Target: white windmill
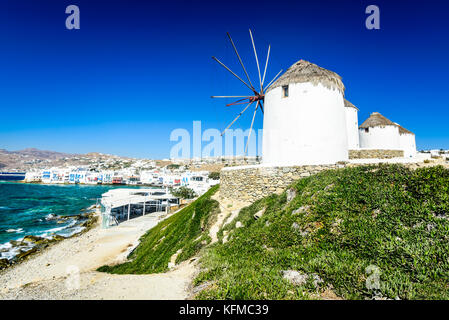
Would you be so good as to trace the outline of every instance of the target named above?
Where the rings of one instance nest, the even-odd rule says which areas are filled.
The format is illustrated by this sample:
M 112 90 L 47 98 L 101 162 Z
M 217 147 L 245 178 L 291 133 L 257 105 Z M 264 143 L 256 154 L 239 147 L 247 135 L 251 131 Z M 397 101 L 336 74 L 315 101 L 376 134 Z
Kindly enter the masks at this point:
M 254 102 L 256 104 L 251 125 L 250 135 L 256 113 L 259 107 L 264 115 L 263 124 L 263 152 L 262 159 L 264 164 L 276 166 L 289 166 L 331 164 L 348 160 L 348 146 L 347 121 L 345 112 L 344 95 L 345 87 L 340 76 L 334 72 L 325 69 L 305 60 L 300 60 L 295 63 L 280 77 L 282 70 L 264 87 L 264 83 L 269 59 L 270 49 L 269 45 L 263 76 L 261 76 L 258 58 L 251 30 L 250 34 L 259 74 L 259 91 L 254 87 L 251 81 L 229 33 L 228 36 L 248 80 L 248 84 L 215 57 L 212 58 L 225 68 L 252 91 L 252 95 L 244 96 L 216 96 L 212 98 L 242 98 L 226 106 L 248 103 L 244 108 L 222 133 L 222 135 Z M 250 136 L 249 135 L 245 151 L 246 155 Z

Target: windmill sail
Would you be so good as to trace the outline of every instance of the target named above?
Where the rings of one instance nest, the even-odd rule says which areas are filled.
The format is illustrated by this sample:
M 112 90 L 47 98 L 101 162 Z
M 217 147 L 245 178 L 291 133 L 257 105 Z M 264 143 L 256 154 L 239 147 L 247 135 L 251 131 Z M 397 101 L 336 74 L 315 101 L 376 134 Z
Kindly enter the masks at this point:
M 280 74 L 281 74 L 282 70 L 271 80 L 266 88 L 264 88 L 264 84 L 267 73 L 269 58 L 270 57 L 271 45 L 269 45 L 267 55 L 263 76 L 261 74 L 257 52 L 252 32 L 250 28 L 249 32 L 256 62 L 259 80 L 260 91 L 257 91 L 254 86 L 246 69 L 242 59 L 239 54 L 236 45 L 228 31 L 227 35 L 236 55 L 248 81 L 248 82 L 245 81 L 228 67 L 217 58 L 211 57 L 248 88 L 252 91 L 252 95 L 244 96 L 239 95 L 223 96 L 212 96 L 212 98 L 241 98 L 238 100 L 228 104 L 226 106 L 240 105 L 241 104 L 248 103 L 245 107 L 223 131 L 221 134 L 222 136 L 241 116 L 255 101 L 256 103 L 254 110 L 245 150 L 245 155 L 246 157 L 257 110 L 260 109 L 264 115 L 263 101 L 265 96 L 264 93 Z

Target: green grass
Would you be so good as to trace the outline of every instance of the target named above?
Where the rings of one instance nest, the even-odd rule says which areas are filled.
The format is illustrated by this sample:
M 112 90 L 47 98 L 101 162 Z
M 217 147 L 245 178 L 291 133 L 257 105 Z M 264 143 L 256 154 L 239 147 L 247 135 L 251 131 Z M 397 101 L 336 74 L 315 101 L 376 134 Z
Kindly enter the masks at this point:
M 198 299 L 303 299 L 318 298 L 327 287 L 344 299 L 366 299 L 375 296 L 393 299 L 449 299 L 449 170 L 439 167 L 423 168 L 413 171 L 399 165 L 382 165 L 350 168 L 324 172 L 298 181 L 291 186 L 296 192 L 296 196 L 288 204 L 286 193 L 266 197 L 241 210 L 238 217 L 218 233 L 220 241 L 203 251 L 201 272 L 193 282 L 197 285 L 208 282 L 209 287 L 198 294 Z M 310 281 L 300 286 L 295 286 L 283 279 L 282 270 L 297 270 L 302 273 L 318 275 L 323 281 L 316 289 Z M 380 270 L 380 289 L 368 289 L 365 281 L 373 276 L 368 266 L 374 266 Z M 258 221 L 252 216 L 262 208 L 267 208 L 264 214 Z M 228 232 L 228 242 L 222 243 L 224 232 Z M 235 228 L 236 221 L 240 221 L 244 227 Z M 292 213 L 301 207 L 300 213 Z
M 207 192 L 187 207 L 172 216 L 161 222 L 141 237 L 139 245 L 129 256 L 130 261 L 123 264 L 112 266 L 101 266 L 98 271 L 121 274 L 142 274 L 163 272 L 168 270 L 168 264 L 172 256 L 180 249 L 183 251 L 177 256 L 176 263 L 179 263 L 190 258 L 194 255 L 203 247 L 210 243 L 209 228 L 219 211 L 218 202 L 210 198 L 218 189 L 218 185 L 213 187 Z

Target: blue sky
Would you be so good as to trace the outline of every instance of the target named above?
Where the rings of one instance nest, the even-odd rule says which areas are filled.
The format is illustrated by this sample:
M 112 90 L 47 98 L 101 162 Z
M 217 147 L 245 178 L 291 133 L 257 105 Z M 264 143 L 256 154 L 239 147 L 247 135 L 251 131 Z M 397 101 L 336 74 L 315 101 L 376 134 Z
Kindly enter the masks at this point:
M 363 122 L 374 110 L 416 133 L 418 148 L 449 148 L 449 104 L 447 96 L 449 81 L 448 1 L 362 1 L 353 0 L 333 1 L 169 1 L 59 0 L 2 0 L 0 6 L 0 148 L 14 150 L 30 147 L 64 152 L 81 153 L 94 151 L 144 158 L 167 158 L 174 143 L 169 141 L 170 132 L 178 127 L 192 130 L 192 121 L 201 120 L 203 129 L 212 128 L 223 129 L 241 109 L 224 107 L 225 101 L 210 100 L 211 95 L 247 94 L 246 88 L 212 60 L 211 56 L 217 56 L 234 70 L 243 75 L 226 36 L 228 30 L 232 35 L 255 83 L 257 76 L 248 30 L 253 29 L 260 60 L 264 61 L 268 44 L 272 46 L 267 79 L 271 79 L 280 69 L 286 69 L 299 59 L 308 60 L 341 75 L 346 86 L 346 97 L 360 109 L 359 122 Z M 65 7 L 71 4 L 79 5 L 81 13 L 81 30 L 65 29 Z M 378 5 L 381 12 L 381 30 L 365 29 L 365 8 L 370 4 Z M 248 111 L 235 126 L 247 129 L 250 125 L 252 114 Z M 262 128 L 262 117 L 259 113 L 254 128 Z

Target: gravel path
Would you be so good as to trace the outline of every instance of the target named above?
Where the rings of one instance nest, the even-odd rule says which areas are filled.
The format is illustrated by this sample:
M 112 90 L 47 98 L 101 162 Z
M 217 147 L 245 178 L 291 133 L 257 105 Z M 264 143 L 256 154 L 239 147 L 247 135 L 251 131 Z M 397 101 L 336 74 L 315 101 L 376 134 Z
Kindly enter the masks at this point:
M 184 299 L 189 296 L 188 287 L 195 272 L 195 262 L 186 261 L 167 273 L 146 275 L 113 275 L 94 271 L 99 267 L 106 264 L 112 264 L 126 261 L 126 256 L 138 243 L 139 238 L 149 229 L 156 225 L 162 217 L 160 213 L 159 215 L 148 215 L 130 220 L 110 229 L 101 229 L 98 225 L 84 234 L 57 243 L 38 254 L 25 261 L 0 272 L 0 299 Z

